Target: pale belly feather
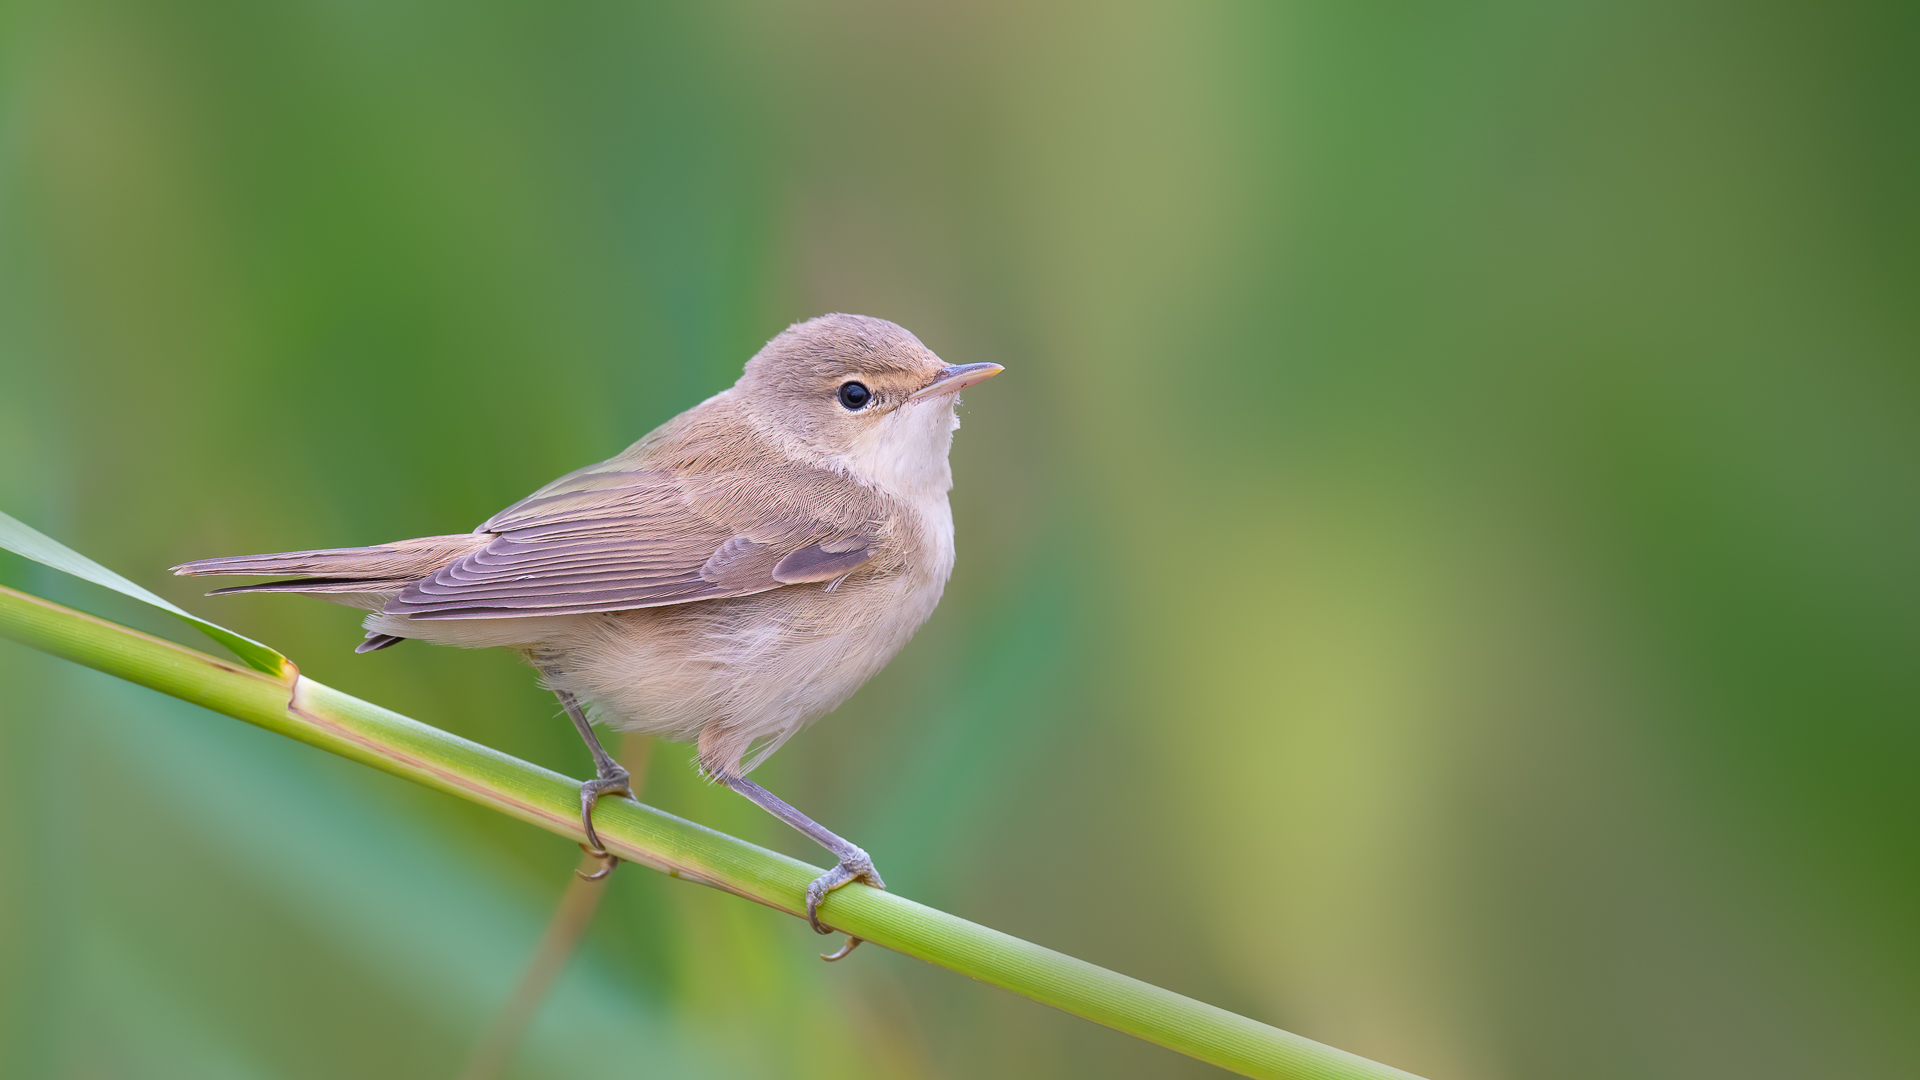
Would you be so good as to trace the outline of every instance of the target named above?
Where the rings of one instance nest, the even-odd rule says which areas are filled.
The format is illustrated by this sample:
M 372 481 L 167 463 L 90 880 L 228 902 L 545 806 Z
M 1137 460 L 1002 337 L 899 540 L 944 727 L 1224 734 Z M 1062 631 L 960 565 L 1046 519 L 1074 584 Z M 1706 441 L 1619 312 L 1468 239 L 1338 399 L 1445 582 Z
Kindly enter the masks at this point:
M 837 586 L 794 585 L 750 596 L 592 615 L 474 620 L 419 620 L 379 614 L 367 619 L 368 629 L 455 647 L 518 647 L 543 669 L 549 686 L 570 692 L 588 704 L 595 720 L 619 729 L 652 733 L 678 741 L 698 740 L 703 768 L 745 773 L 804 725 L 839 706 L 892 658 L 934 611 L 953 565 L 952 521 L 944 499 L 919 518 L 922 559 L 890 573 L 856 574 Z

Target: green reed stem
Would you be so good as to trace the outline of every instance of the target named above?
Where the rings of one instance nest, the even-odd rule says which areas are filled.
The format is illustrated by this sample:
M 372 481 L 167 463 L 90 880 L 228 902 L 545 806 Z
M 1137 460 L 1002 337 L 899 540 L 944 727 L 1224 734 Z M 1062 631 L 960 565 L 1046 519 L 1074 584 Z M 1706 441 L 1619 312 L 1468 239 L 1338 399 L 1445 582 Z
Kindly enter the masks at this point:
M 0 585 L 0 636 L 214 710 L 406 779 L 485 805 L 578 842 L 583 840 L 578 813 L 579 782 L 423 724 L 296 674 L 277 678 Z M 834 892 L 821 908 L 822 921 L 875 944 L 936 964 L 1244 1075 L 1282 1080 L 1408 1080 L 1411 1075 L 921 905 L 896 894 L 855 884 Z M 629 800 L 603 799 L 594 819 L 604 843 L 620 857 L 727 891 L 792 915 L 803 913 L 805 888 L 821 869 Z

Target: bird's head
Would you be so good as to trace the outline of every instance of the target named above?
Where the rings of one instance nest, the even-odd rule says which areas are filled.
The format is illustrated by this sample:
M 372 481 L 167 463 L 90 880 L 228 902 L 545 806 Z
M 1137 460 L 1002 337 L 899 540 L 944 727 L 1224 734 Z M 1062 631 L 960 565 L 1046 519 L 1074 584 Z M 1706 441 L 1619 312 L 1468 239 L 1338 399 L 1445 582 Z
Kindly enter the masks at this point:
M 951 482 L 947 461 L 959 391 L 1001 372 L 1000 364 L 948 365 L 905 329 L 881 318 L 832 313 L 794 325 L 770 341 L 748 364 L 736 388 L 757 429 L 793 456 L 844 472 L 863 482 L 906 497 L 947 489 Z

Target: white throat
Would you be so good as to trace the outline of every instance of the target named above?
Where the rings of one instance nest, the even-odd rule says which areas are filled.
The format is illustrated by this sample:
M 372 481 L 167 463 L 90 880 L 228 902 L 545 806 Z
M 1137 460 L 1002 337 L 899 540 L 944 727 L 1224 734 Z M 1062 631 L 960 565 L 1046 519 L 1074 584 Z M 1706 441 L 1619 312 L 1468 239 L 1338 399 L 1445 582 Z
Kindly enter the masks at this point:
M 959 427 L 955 396 L 944 395 L 903 405 L 869 429 L 852 449 L 827 457 L 825 464 L 863 483 L 901 499 L 916 503 L 945 496 L 952 486 L 949 452 L 954 431 Z

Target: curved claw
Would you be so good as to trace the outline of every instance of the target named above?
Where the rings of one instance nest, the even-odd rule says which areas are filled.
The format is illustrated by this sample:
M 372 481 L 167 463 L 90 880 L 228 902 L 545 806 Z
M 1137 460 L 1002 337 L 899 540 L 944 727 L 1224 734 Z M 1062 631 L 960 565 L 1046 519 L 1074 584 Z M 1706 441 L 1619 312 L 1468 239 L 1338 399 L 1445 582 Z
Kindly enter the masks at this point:
M 840 949 L 830 954 L 821 954 L 820 959 L 827 962 L 833 962 L 844 958 L 865 940 L 848 934 L 846 942 Z
M 619 857 L 602 848 L 597 849 L 584 843 L 579 845 L 585 853 L 604 862 L 602 867 L 591 874 L 585 873 L 576 868 L 574 872 L 582 879 L 588 881 L 598 881 L 607 877 L 621 861 Z
M 863 850 L 855 849 L 855 854 L 842 859 L 836 866 L 810 883 L 807 892 L 807 916 L 809 922 L 817 933 L 824 935 L 834 931 L 820 923 L 817 912 L 819 905 L 830 892 L 859 879 L 876 888 L 885 889 L 884 884 L 874 867 L 871 860 Z M 837 959 L 851 951 L 851 945 L 835 955 L 832 959 Z
M 629 774 L 624 770 L 615 765 L 615 772 L 586 781 L 581 786 L 582 823 L 589 844 L 584 845 L 590 854 L 609 860 L 608 865 L 589 879 L 595 881 L 609 873 L 618 860 L 608 854 L 595 829 L 592 818 L 593 810 L 599 798 L 605 795 L 614 794 L 632 797 Z

